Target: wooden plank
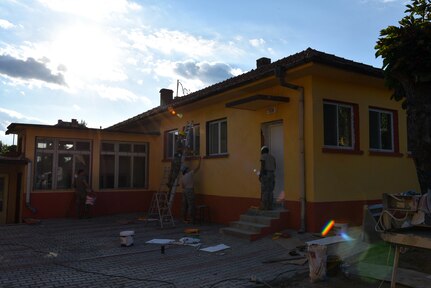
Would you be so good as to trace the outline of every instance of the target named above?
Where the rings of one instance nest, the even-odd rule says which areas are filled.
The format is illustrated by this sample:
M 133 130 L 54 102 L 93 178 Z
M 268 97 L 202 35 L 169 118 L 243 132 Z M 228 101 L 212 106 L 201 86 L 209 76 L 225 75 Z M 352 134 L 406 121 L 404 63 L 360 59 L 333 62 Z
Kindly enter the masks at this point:
M 350 267 L 349 272 L 354 275 L 380 280 L 391 281 L 392 267 L 388 266 L 374 264 L 362 262 L 358 264 Z M 403 285 L 416 288 L 427 288 L 431 287 L 431 275 L 411 270 L 397 267 L 397 277 L 396 282 Z
M 417 234 L 406 234 L 400 233 L 384 232 L 386 233 L 381 233 L 382 240 L 392 243 L 401 245 L 410 246 L 428 249 L 431 249 L 431 237 L 426 237 L 428 236 Z

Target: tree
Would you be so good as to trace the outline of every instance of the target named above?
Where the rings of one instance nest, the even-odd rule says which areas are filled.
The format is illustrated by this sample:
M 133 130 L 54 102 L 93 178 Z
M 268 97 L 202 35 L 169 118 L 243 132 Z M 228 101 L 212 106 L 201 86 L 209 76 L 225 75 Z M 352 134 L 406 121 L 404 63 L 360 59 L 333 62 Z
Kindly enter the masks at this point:
M 380 36 L 375 47 L 376 51 L 376 57 L 382 57 L 385 80 L 386 85 L 394 91 L 392 98 L 398 101 L 403 101 L 402 105 L 407 113 L 408 140 L 409 146 L 416 168 L 418 178 L 422 194 L 426 193 L 431 187 L 431 0 L 412 0 L 410 4 L 406 5 L 406 16 L 399 21 L 399 26 L 390 26 L 380 31 Z

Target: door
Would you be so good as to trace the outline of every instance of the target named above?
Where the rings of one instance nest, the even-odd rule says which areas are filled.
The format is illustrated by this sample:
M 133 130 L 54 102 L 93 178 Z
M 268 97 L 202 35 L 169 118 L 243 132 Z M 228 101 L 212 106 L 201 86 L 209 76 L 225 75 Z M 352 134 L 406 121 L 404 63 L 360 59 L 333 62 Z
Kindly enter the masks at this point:
M 0 174 L 0 224 L 5 224 L 6 222 L 7 205 L 8 187 L 8 176 L 5 174 Z
M 274 202 L 278 207 L 282 206 L 283 202 L 279 200 L 285 199 L 284 190 L 284 144 L 283 121 L 278 121 L 276 122 L 266 123 L 262 125 L 263 141 L 263 145 L 268 146 L 270 152 L 274 157 L 276 161 L 275 181 L 274 196 Z

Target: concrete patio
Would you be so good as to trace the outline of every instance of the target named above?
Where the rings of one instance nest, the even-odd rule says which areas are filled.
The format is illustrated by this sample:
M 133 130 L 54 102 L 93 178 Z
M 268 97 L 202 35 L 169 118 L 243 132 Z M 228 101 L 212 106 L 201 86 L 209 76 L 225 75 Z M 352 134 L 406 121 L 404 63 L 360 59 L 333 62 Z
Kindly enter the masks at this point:
M 43 220 L 38 224 L 20 224 L 0 226 L 0 287 L 189 287 L 255 287 L 259 284 L 250 280 L 256 279 L 264 283 L 275 283 L 289 279 L 296 273 L 308 273 L 308 265 L 291 265 L 272 260 L 290 256 L 288 252 L 305 241 L 317 238 L 309 234 L 297 234 L 293 231 L 288 233 L 296 237 L 273 239 L 269 236 L 252 242 L 219 233 L 220 225 L 194 226 L 176 222 L 176 227 L 160 229 L 156 223 L 146 223 L 138 219 L 144 214 L 127 214 L 79 220 L 75 219 L 59 219 Z M 222 244 L 229 245 L 229 249 L 213 253 L 201 251 L 195 247 L 180 245 L 165 245 L 165 251 L 161 254 L 161 245 L 145 243 L 152 239 L 171 239 L 178 240 L 187 235 L 184 230 L 191 227 L 200 229 L 201 248 Z M 134 245 L 129 247 L 121 247 L 119 233 L 127 230 L 135 230 Z M 364 245 L 363 241 L 344 242 L 344 248 L 338 253 L 343 257 L 361 249 L 357 244 Z

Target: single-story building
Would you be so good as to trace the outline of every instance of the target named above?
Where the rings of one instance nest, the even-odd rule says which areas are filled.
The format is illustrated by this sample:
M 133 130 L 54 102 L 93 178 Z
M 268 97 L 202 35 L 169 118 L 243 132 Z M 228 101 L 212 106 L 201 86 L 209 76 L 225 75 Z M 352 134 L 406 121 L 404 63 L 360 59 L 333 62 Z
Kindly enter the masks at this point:
M 148 210 L 153 193 L 159 190 L 165 169 L 169 166 L 175 152 L 175 139 L 188 123 L 193 123 L 193 153 L 187 159 L 191 166 L 196 165 L 196 156 L 202 156 L 201 170 L 196 174 L 196 191 L 199 202 L 211 206 L 211 221 L 225 224 L 236 219 L 251 206 L 258 206 L 260 199 L 260 186 L 256 172 L 260 166 L 260 146 L 267 145 L 277 161 L 275 197 L 279 205 L 288 209 L 289 215 L 286 227 L 318 231 L 329 219 L 341 219 L 354 225 L 361 224 L 363 204 L 380 202 L 382 193 L 394 193 L 419 189 L 414 164 L 408 152 L 407 142 L 406 115 L 400 103 L 390 99 L 391 91 L 384 86 L 383 70 L 308 48 L 301 52 L 274 62 L 267 58 L 259 58 L 255 69 L 182 97 L 173 97 L 173 90 L 160 89 L 160 106 L 104 129 L 88 129 L 75 122 L 60 122 L 55 126 L 13 123 L 8 127 L 7 134 L 18 134 L 18 150 L 25 163 L 19 163 L 18 173 L 3 167 L 8 164 L 0 163 L 0 175 L 7 175 L 10 187 L 7 193 L 14 201 L 7 201 L 6 210 L 15 205 L 20 219 L 27 217 L 65 217 L 73 214 L 73 177 L 77 168 L 86 168 L 92 188 L 99 194 L 95 212 L 102 214 Z M 181 193 L 180 189 L 176 195 L 173 214 L 179 217 Z M 8 222 L 18 220 L 12 216 Z

